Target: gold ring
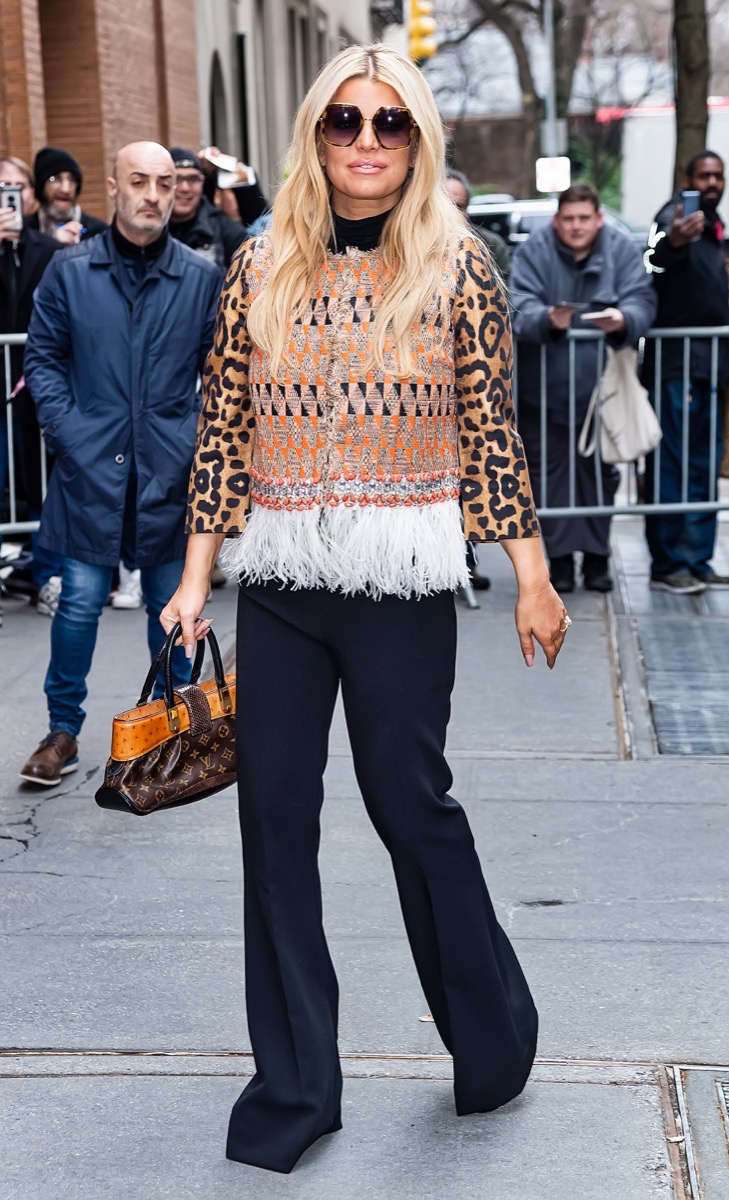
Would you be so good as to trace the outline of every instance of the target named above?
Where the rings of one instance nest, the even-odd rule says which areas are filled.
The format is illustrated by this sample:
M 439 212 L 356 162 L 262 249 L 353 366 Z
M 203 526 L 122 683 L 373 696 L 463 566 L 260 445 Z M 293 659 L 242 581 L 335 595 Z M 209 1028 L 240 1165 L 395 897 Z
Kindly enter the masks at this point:
M 565 613 L 564 622 L 559 631 L 560 633 L 565 634 L 569 628 L 572 624 L 572 621 L 568 614 Z

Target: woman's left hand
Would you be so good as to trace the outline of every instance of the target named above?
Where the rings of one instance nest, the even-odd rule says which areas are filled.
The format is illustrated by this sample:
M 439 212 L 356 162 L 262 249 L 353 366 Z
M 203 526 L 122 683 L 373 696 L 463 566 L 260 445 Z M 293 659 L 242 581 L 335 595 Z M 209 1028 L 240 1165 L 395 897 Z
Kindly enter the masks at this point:
M 548 668 L 553 669 L 571 622 L 563 602 L 551 584 L 547 583 L 535 590 L 520 591 L 515 612 L 516 625 L 523 655 L 528 668 L 534 664 L 535 649 L 534 641 L 540 645 L 546 657 Z

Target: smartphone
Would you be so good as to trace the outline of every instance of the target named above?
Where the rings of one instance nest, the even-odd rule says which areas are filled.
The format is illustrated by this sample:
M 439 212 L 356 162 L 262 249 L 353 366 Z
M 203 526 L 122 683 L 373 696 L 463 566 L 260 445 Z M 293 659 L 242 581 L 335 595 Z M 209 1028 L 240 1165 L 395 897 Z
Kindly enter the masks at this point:
M 214 165 L 217 169 L 217 186 L 222 189 L 249 185 L 255 182 L 255 175 L 251 168 L 239 163 L 235 156 L 224 154 L 215 147 L 208 147 L 202 153 L 202 157 Z
M 595 320 L 603 318 L 609 315 L 608 310 L 601 310 L 599 311 L 585 312 L 581 314 L 581 319 L 587 321 Z
M 237 159 L 233 156 L 222 153 L 215 147 L 208 147 L 202 151 L 202 156 L 206 159 L 221 171 L 231 173 L 236 173 L 238 165 Z
M 19 185 L 0 185 L 0 208 L 13 210 L 16 215 L 16 219 L 11 227 L 21 233 L 23 227 L 22 220 L 23 216 L 22 197 L 22 187 Z
M 252 167 L 246 167 L 240 163 L 236 172 L 218 171 L 217 179 L 218 187 L 223 189 L 256 185 L 256 176 Z
M 683 218 L 689 217 L 700 210 L 701 192 L 697 190 L 683 190 L 681 194 L 683 210 Z

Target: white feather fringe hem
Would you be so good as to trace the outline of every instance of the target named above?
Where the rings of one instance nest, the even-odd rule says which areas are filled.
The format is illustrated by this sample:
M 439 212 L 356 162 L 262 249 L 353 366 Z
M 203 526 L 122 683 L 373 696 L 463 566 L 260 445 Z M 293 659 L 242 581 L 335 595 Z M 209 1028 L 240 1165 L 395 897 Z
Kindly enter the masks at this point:
M 323 587 L 347 594 L 364 592 L 375 598 L 387 593 L 406 598 L 455 589 L 468 583 L 460 509 L 455 499 L 442 502 L 417 506 L 351 508 L 344 505 L 299 511 L 275 510 L 254 505 L 243 535 L 226 543 L 220 559 L 226 571 L 247 583 L 277 580 L 297 588 Z

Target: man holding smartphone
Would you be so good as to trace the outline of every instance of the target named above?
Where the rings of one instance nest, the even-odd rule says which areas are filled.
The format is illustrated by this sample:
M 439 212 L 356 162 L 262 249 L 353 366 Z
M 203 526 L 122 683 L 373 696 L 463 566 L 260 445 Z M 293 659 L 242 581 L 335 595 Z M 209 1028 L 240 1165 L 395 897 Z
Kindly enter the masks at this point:
M 646 261 L 652 276 L 658 300 L 657 326 L 667 328 L 729 325 L 729 295 L 725 230 L 717 211 L 725 187 L 724 162 L 713 150 L 703 149 L 686 166 L 684 188 L 659 212 L 652 227 Z M 712 437 L 712 340 L 691 338 L 688 380 L 684 378 L 684 342 L 681 338 L 662 341 L 660 396 L 655 391 L 655 342 L 647 340 L 643 377 L 659 413 L 663 435 L 660 450 L 647 458 L 646 495 L 648 502 L 715 501 L 716 487 L 710 495 L 712 459 L 717 479 L 722 451 L 723 424 L 721 411 L 716 412 Z M 717 519 L 715 513 L 682 513 L 646 516 L 646 535 L 651 556 L 651 587 L 677 594 L 694 594 L 709 588 L 729 588 L 729 576 L 717 574 L 710 562 L 714 552 Z M 717 377 L 719 392 L 729 384 L 729 341 L 718 338 Z M 685 487 L 683 476 L 684 418 L 688 423 L 688 460 Z M 684 404 L 687 387 L 690 403 Z
M 36 207 L 33 176 L 29 165 L 19 158 L 0 156 L 0 334 L 21 334 L 27 332 L 33 308 L 34 296 L 46 268 L 60 244 L 56 240 L 34 229 L 24 220 Z M 17 494 L 25 500 L 28 520 L 37 520 L 42 504 L 40 433 L 33 404 L 23 380 L 24 346 L 12 346 L 10 353 L 9 397 L 5 395 L 5 379 L 0 385 L 3 402 L 0 406 L 0 509 L 2 509 L 9 472 L 9 450 L 4 402 L 12 406 L 13 428 L 13 448 Z M 52 617 L 60 587 L 60 557 L 39 546 L 34 534 L 31 539 L 33 548 L 32 577 L 37 593 L 37 612 Z M 0 352 L 0 370 L 4 364 Z
M 233 254 L 248 235 L 247 228 L 224 215 L 204 194 L 205 172 L 200 158 L 191 151 L 183 148 L 174 147 L 169 150 L 177 170 L 174 204 L 169 229 L 171 235 L 197 253 L 215 264 L 224 274 L 230 264 Z

